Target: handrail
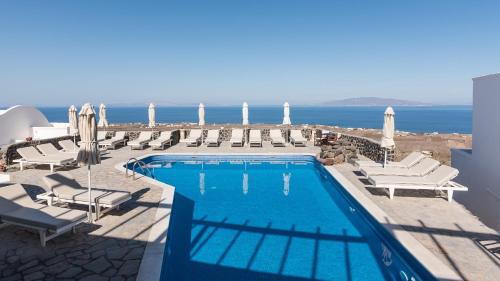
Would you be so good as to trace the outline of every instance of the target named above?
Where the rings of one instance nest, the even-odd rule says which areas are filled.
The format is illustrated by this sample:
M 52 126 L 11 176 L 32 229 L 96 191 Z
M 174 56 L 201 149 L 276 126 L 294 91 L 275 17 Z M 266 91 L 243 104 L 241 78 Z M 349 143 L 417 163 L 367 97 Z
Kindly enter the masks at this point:
M 128 172 L 129 168 L 128 168 L 131 161 L 133 160 L 138 161 L 138 159 L 134 157 L 132 158 L 131 158 L 127 161 L 126 166 L 126 179 L 128 176 Z
M 133 175 L 132 173 L 132 177 L 135 181 L 135 168 L 137 164 L 142 170 L 145 175 L 147 170 L 148 171 L 150 176 L 153 178 L 153 176 L 151 172 L 144 162 L 139 160 L 133 164 L 132 169 Z
M 132 177 L 135 181 L 135 168 L 137 164 L 141 169 L 142 171 L 146 176 L 146 170 L 153 179 L 154 177 L 152 173 L 145 163 L 143 161 L 139 160 L 136 158 L 131 158 L 127 161 L 126 166 L 126 175 L 124 176 L 128 177 L 129 165 L 132 161 L 135 161 L 132 167 Z

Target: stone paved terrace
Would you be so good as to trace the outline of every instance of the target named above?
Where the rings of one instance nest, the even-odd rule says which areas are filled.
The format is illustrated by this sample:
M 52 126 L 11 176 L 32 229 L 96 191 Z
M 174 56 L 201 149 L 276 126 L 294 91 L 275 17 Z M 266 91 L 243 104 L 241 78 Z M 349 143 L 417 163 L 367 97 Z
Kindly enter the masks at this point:
M 123 205 L 120 210 L 113 210 L 92 225 L 84 224 L 78 227 L 76 234 L 67 233 L 48 241 L 45 248 L 41 247 L 37 234 L 20 227 L 8 226 L 0 229 L 0 280 L 135 280 L 160 198 L 162 192 L 161 188 L 141 180 L 126 179 L 123 174 L 114 167 L 118 163 L 125 162 L 130 158 L 152 153 L 152 149 L 133 150 L 126 147 L 111 151 L 102 157 L 102 163 L 92 169 L 93 184 L 120 190 L 129 190 L 134 198 Z M 312 153 L 319 152 L 319 148 L 310 146 L 305 148 L 283 147 L 273 148 L 269 142 L 265 142 L 263 148 L 231 148 L 228 143 L 224 143 L 218 148 L 201 146 L 193 148 L 178 144 L 166 150 L 166 152 L 181 153 L 239 152 L 243 153 L 254 152 L 289 152 Z M 14 166 L 8 170 L 13 182 L 21 183 L 34 199 L 35 194 L 43 192 L 42 176 L 50 173 L 47 167 L 28 168 L 21 172 Z M 84 168 L 58 169 L 69 171 L 80 183 L 86 185 L 88 171 Z
M 433 191 L 396 190 L 394 199 L 390 200 L 385 191 L 366 188 L 367 182 L 350 164 L 342 164 L 335 167 L 363 193 L 389 216 L 400 224 L 397 228 L 401 227 L 412 235 L 444 263 L 456 272 L 465 280 L 500 280 L 500 255 L 488 252 L 486 248 L 498 249 L 500 245 L 500 234 L 494 230 L 486 226 L 460 204 L 456 202 L 448 203 L 445 194 L 437 194 Z
M 98 186 L 107 186 L 132 192 L 134 197 L 118 211 L 112 211 L 93 225 L 86 224 L 78 228 L 76 234 L 65 234 L 48 242 L 46 248 L 41 248 L 37 235 L 24 229 L 13 226 L 8 226 L 0 229 L 0 280 L 135 280 L 162 190 L 161 188 L 141 180 L 126 179 L 123 174 L 113 168 L 116 164 L 141 155 L 151 153 L 150 148 L 143 151 L 132 151 L 128 148 L 120 148 L 104 156 L 101 166 L 93 169 L 94 183 Z M 440 259 L 461 275 L 466 280 L 497 280 L 500 275 L 500 260 L 482 249 L 478 243 L 492 241 L 500 241 L 498 233 L 486 227 L 477 219 L 457 203 L 448 203 L 444 198 L 435 198 L 433 193 L 396 193 L 396 198 L 391 201 L 383 194 L 368 191 L 353 170 L 351 164 L 338 165 L 338 169 L 364 193 Z M 259 152 L 263 153 L 276 152 L 318 153 L 320 149 L 316 147 L 296 148 L 291 147 L 274 148 L 268 143 L 264 143 L 264 148 L 231 148 L 226 142 L 219 148 L 208 148 L 203 146 L 196 148 L 189 148 L 180 143 L 164 152 L 181 153 Z M 15 182 L 23 183 L 26 189 L 33 195 L 42 191 L 41 176 L 49 173 L 46 167 L 41 169 L 28 169 L 22 172 L 15 168 L 9 171 Z M 86 168 L 77 168 L 68 170 L 82 183 L 86 183 Z

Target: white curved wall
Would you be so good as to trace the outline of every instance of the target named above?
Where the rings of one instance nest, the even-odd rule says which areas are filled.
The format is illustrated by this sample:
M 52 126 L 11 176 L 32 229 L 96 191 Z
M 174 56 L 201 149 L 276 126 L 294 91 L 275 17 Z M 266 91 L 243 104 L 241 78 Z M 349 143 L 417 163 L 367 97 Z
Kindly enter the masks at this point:
M 44 115 L 36 108 L 28 106 L 15 106 L 6 110 L 0 111 L 0 145 L 4 145 L 13 143 L 17 140 L 23 140 L 27 137 L 33 137 L 33 132 L 32 127 L 52 127 L 52 126 Z

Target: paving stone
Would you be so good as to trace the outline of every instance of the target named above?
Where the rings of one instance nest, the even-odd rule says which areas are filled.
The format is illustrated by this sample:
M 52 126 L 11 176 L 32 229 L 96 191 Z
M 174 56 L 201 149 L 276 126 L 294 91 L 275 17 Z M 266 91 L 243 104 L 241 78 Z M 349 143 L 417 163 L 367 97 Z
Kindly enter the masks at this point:
M 107 253 L 103 250 L 100 250 L 92 252 L 91 257 L 93 259 L 97 258 L 98 257 L 103 256 Z
M 25 275 L 24 278 L 25 281 L 31 281 L 43 279 L 45 276 L 45 274 L 39 271 L 37 272 L 35 272 L 28 275 Z
M 110 267 L 112 265 L 103 257 L 101 257 L 83 266 L 83 268 L 84 268 L 91 271 L 96 273 L 100 273 L 104 271 Z
M 66 258 L 70 258 L 79 256 L 84 255 L 84 252 L 76 250 L 77 251 L 71 252 L 70 252 L 66 254 L 65 255 Z
M 125 278 L 124 278 L 120 276 L 115 276 L 111 278 L 110 281 L 125 281 Z
M 22 278 L 21 274 L 17 273 L 17 274 L 6 277 L 2 277 L 1 281 L 15 281 L 22 280 Z
M 144 251 L 144 248 L 134 248 L 126 255 L 124 259 L 128 260 L 131 259 L 141 259 L 143 255 Z
M 39 261 L 36 259 L 34 259 L 29 262 L 24 264 L 17 269 L 17 270 L 21 272 L 25 270 L 35 266 L 39 264 Z
M 39 265 L 32 267 L 24 271 L 23 270 L 23 274 L 29 274 L 37 271 L 41 271 L 46 267 L 43 265 L 39 264 Z
M 19 260 L 19 256 L 16 255 L 12 255 L 7 258 L 7 262 L 11 264 L 18 262 L 20 259 Z
M 81 281 L 107 281 L 108 279 L 109 278 L 97 275 L 91 275 L 84 277 L 78 280 Z
M 62 273 L 56 276 L 59 278 L 72 278 L 79 274 L 82 270 L 81 268 L 73 266 L 74 267 L 70 267 Z
M 56 275 L 64 271 L 69 267 L 72 266 L 66 261 L 61 261 L 61 262 L 45 267 L 43 271 L 46 273 Z
M 118 275 L 129 276 L 135 274 L 138 272 L 139 264 L 140 266 L 140 261 L 138 260 L 127 260 L 120 268 Z
M 2 272 L 2 276 L 5 277 L 13 275 L 16 271 L 15 267 L 11 267 L 4 269 Z
M 88 259 L 72 259 L 74 260 L 69 260 L 69 262 L 73 265 L 78 266 L 82 266 L 90 262 L 89 261 Z
M 111 277 L 115 276 L 117 274 L 117 270 L 113 268 L 110 268 L 101 274 L 102 276 Z
M 123 263 L 123 261 L 121 260 L 111 260 L 112 265 L 116 268 L 122 267 L 121 266 Z
M 120 259 L 125 256 L 125 255 L 129 250 L 129 248 L 125 247 L 120 247 L 118 248 L 108 249 L 106 254 L 108 258 L 113 259 Z
M 44 264 L 49 265 L 51 265 L 62 261 L 66 259 L 65 258 L 63 255 L 59 255 L 53 258 L 51 258 L 45 261 Z

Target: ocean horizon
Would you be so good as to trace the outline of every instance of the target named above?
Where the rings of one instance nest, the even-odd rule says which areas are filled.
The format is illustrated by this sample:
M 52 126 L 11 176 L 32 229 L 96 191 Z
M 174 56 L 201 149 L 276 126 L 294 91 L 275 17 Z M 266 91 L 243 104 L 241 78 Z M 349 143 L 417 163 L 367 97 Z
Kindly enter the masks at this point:
M 472 130 L 472 106 L 403 106 L 394 108 L 396 115 L 396 130 L 418 133 L 461 133 L 470 134 Z M 322 107 L 314 106 L 295 106 L 290 108 L 292 124 L 329 125 L 351 128 L 366 128 L 381 129 L 383 122 L 383 113 L 386 107 L 378 106 L 326 106 Z M 198 106 L 156 106 L 156 122 L 161 123 L 198 123 Z M 148 123 L 147 106 L 140 107 L 107 106 L 107 115 L 109 123 Z M 205 106 L 205 119 L 207 124 L 240 124 L 242 120 L 241 106 Z M 283 106 L 250 106 L 249 111 L 249 118 L 250 124 L 281 124 L 283 116 Z M 40 111 L 44 113 L 50 122 L 68 122 L 67 107 L 39 107 Z

